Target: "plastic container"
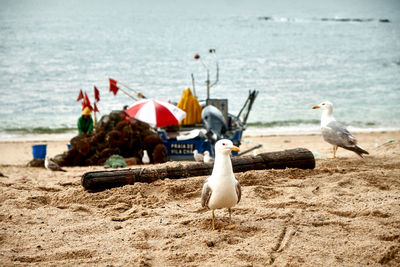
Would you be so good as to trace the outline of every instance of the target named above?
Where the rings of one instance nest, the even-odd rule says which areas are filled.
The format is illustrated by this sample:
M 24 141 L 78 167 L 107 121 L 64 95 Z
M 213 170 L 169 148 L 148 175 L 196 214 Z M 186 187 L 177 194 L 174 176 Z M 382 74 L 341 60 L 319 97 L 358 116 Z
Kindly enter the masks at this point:
M 32 146 L 33 158 L 36 159 L 44 159 L 46 157 L 47 145 L 45 144 L 37 144 L 39 145 L 34 145 Z

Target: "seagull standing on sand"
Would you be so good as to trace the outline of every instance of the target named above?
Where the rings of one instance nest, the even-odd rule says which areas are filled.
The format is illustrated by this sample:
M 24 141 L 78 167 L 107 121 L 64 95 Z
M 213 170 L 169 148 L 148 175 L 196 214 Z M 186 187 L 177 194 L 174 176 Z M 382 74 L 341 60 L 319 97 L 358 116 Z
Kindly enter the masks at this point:
M 338 147 L 341 147 L 345 149 L 350 150 L 354 152 L 361 157 L 363 157 L 362 154 L 369 154 L 368 152 L 357 145 L 357 140 L 345 127 L 335 120 L 333 116 L 333 105 L 330 101 L 325 101 L 320 104 L 312 108 L 315 109 L 321 108 L 322 112 L 321 119 L 321 127 L 322 135 L 325 141 L 333 145 L 333 158 L 335 158 Z
M 51 159 L 49 158 L 51 157 L 47 156 L 46 155 L 44 164 L 46 169 L 53 171 L 61 171 L 66 172 L 66 170 L 62 169 L 58 164 Z
M 236 179 L 233 172 L 230 154 L 231 151 L 239 151 L 239 148 L 233 145 L 232 141 L 225 139 L 223 139 L 216 142 L 215 149 L 215 159 L 213 169 L 211 176 L 207 178 L 202 188 L 201 203 L 203 207 L 207 207 L 212 210 L 212 229 L 215 230 L 215 217 L 214 210 L 217 209 L 228 208 L 230 220 L 230 225 L 232 225 L 231 214 L 231 208 L 240 202 L 241 196 L 241 187 L 239 183 Z
M 210 156 L 210 152 L 209 151 L 205 151 L 204 154 L 204 160 L 203 158 L 204 163 L 210 163 L 214 162 L 214 159 Z
M 203 155 L 198 152 L 199 151 L 195 149 L 194 151 L 193 149 L 194 158 L 196 162 L 203 162 L 204 160 L 204 159 Z

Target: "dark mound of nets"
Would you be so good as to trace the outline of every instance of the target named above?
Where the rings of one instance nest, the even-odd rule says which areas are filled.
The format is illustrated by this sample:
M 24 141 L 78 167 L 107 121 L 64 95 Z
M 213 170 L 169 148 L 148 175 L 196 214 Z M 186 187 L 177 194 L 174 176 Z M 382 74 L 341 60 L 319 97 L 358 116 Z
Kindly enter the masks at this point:
M 87 134 L 82 134 L 74 137 L 70 140 L 71 148 L 62 154 L 55 157 L 54 160 L 61 166 L 79 166 L 102 165 L 113 155 L 119 155 L 125 158 L 129 158 L 131 162 L 135 162 L 140 164 L 143 156 L 143 151 L 147 150 L 151 163 L 162 163 L 167 161 L 167 150 L 163 144 L 162 140 L 158 134 L 147 124 L 143 122 L 134 120 L 126 120 L 123 111 L 114 111 L 107 115 L 103 116 L 97 124 L 93 133 Z

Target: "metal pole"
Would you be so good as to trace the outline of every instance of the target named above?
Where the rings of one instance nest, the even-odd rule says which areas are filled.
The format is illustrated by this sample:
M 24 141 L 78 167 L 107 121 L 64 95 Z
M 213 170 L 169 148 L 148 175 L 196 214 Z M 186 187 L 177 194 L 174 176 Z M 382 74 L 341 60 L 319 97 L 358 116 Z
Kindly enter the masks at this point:
M 191 73 L 192 82 L 193 92 L 195 97 L 197 98 L 196 92 L 195 89 L 195 82 L 193 73 Z
M 203 65 L 206 69 L 207 73 L 207 78 L 206 82 L 207 92 L 207 99 L 209 99 L 210 91 L 210 86 L 209 71 L 208 65 L 200 58 L 200 60 Z
M 207 88 L 207 99 L 209 99 L 210 95 L 210 80 L 209 75 L 210 77 L 208 65 L 206 64 L 198 54 L 196 54 L 195 57 L 196 61 L 198 59 L 200 59 L 200 61 L 205 68 L 206 68 L 207 74 L 206 86 Z
M 215 49 L 210 49 L 209 52 L 210 53 L 214 55 L 214 57 L 216 64 L 216 80 L 209 86 L 211 87 L 215 86 L 219 81 L 219 67 L 218 60 L 217 58 Z
M 210 83 L 209 74 L 209 70 L 207 67 L 207 78 L 206 82 L 207 90 L 207 99 L 211 98 L 210 97 Z

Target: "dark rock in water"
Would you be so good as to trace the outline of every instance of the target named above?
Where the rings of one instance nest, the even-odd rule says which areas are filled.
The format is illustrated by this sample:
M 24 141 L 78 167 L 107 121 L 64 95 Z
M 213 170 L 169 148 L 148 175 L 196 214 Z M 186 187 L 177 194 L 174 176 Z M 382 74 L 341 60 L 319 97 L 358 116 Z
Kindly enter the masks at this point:
M 321 18 L 321 21 L 325 21 L 342 22 L 369 22 L 374 20 L 371 18 L 365 18 L 367 19 L 359 18 Z
M 352 19 L 346 18 L 321 18 L 321 21 L 326 21 L 341 22 L 347 22 L 351 20 Z
M 352 19 L 352 21 L 357 22 L 369 22 L 374 20 L 371 18 L 364 19 L 356 18 L 354 19 Z
M 365 19 L 357 18 L 321 18 L 321 21 L 325 21 L 342 22 L 369 22 L 374 20 L 375 19 L 369 18 Z
M 44 168 L 45 167 L 44 164 L 44 159 L 34 159 L 30 161 L 27 165 L 27 166 L 32 167 L 40 167 Z
M 273 18 L 268 16 L 264 16 L 266 17 L 259 17 L 259 20 L 268 20 L 266 21 L 270 20 L 273 20 Z
M 337 19 L 333 19 L 334 21 L 343 22 L 348 22 L 352 20 L 348 18 L 339 18 Z
M 319 20 L 325 22 L 361 22 L 359 23 L 365 22 L 369 22 L 377 20 L 378 19 L 370 18 L 344 18 L 330 17 L 332 18 L 326 17 L 322 17 L 324 18 L 314 18 L 311 20 Z M 283 20 L 271 17 L 272 16 L 262 16 L 257 18 L 260 20 L 273 21 L 273 20 L 280 21 L 296 21 L 296 18 L 288 18 Z M 379 19 L 378 21 L 382 23 L 389 23 L 392 22 L 388 19 Z

